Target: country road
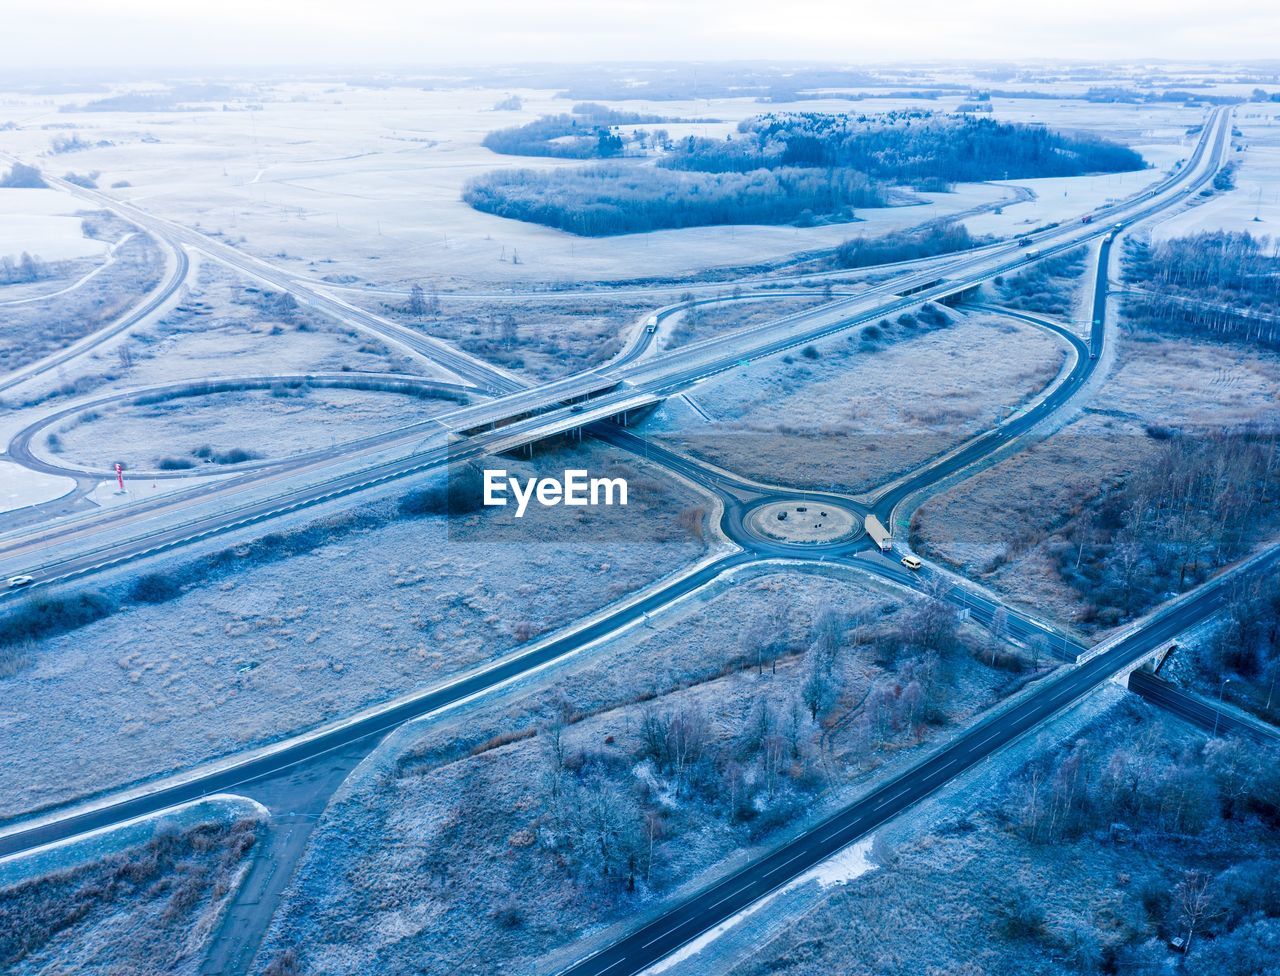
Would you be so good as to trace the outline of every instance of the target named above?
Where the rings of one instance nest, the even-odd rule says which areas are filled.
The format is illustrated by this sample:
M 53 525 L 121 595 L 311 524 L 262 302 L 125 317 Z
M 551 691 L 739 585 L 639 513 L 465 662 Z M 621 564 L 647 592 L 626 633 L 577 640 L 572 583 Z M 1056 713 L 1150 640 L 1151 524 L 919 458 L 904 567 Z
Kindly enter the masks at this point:
M 996 597 L 930 567 L 914 573 L 876 551 L 861 531 L 833 543 L 804 546 L 764 538 L 749 529 L 749 514 L 758 507 L 796 497 L 793 489 L 751 481 L 649 441 L 626 428 L 626 417 L 747 361 L 773 356 L 928 301 L 959 298 L 984 281 L 1097 240 L 1100 247 L 1089 338 L 1042 317 L 999 309 L 1052 332 L 1071 349 L 1073 360 L 1056 382 L 1024 410 L 859 500 L 833 493 L 803 493 L 892 525 L 911 501 L 1004 452 L 1019 449 L 1078 396 L 1093 376 L 1106 340 L 1107 269 L 1114 235 L 1176 203 L 1212 178 L 1228 144 L 1230 112 L 1216 109 L 1186 166 L 1110 210 L 1102 224 L 1051 225 L 1028 235 L 1039 251 L 1031 257 L 1015 242 L 986 247 L 903 272 L 860 293 L 740 331 L 655 353 L 653 333 L 640 325 L 616 359 L 594 370 L 536 386 L 249 256 L 96 191 L 65 187 L 173 242 L 182 271 L 114 329 L 113 335 L 163 305 L 185 277 L 187 248 L 208 255 L 420 356 L 458 379 L 431 382 L 440 390 L 472 401 L 420 424 L 236 472 L 219 481 L 155 499 L 0 536 L 0 575 L 32 573 L 37 591 L 88 578 L 103 571 L 462 461 L 482 458 L 576 430 L 641 456 L 716 495 L 725 510 L 719 529 L 733 549 L 631 595 L 594 616 L 480 668 L 276 743 L 0 825 L 0 857 L 7 857 L 215 793 L 242 791 L 333 757 L 367 755 L 390 730 L 497 691 L 630 628 L 722 578 L 765 560 L 826 561 L 904 587 L 929 590 L 987 625 L 1003 609 L 1013 640 L 1042 642 L 1067 665 L 884 785 L 798 837 L 679 903 L 661 916 L 562 971 L 567 976 L 635 974 L 841 849 L 1065 709 L 1185 629 L 1219 612 L 1231 581 L 1275 570 L 1280 547 L 1272 548 L 1166 605 L 1090 653 L 1062 630 L 1018 611 Z M 27 425 L 14 440 L 15 458 L 37 469 L 84 474 L 35 457 L 30 439 L 60 412 Z M 272 378 L 230 377 L 224 382 L 263 383 Z M 670 305 L 654 321 L 678 310 Z

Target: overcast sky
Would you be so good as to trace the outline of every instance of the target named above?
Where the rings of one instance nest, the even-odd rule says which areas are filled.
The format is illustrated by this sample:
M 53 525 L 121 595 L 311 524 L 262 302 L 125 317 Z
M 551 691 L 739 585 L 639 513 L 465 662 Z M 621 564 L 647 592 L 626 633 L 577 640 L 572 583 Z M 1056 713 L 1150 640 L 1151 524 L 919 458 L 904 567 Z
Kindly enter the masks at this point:
M 28 4 L 8 3 L 0 36 L 0 69 L 111 67 L 358 65 L 534 61 L 808 59 L 846 62 L 928 58 L 1024 60 L 1030 58 L 1113 59 L 1232 59 L 1280 57 L 1280 3 L 1268 0 L 894 0 L 447 0 L 38 0 Z

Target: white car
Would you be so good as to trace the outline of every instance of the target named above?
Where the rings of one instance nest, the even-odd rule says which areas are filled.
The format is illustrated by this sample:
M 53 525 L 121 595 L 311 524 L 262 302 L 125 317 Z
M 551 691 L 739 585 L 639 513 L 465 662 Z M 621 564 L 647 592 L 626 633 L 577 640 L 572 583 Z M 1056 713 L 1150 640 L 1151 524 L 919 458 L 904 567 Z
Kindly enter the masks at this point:
M 34 577 L 29 575 L 17 575 L 6 579 L 7 586 L 12 589 L 23 587 L 29 585 L 35 581 Z
M 901 564 L 913 571 L 919 571 L 923 565 L 922 561 L 917 557 L 913 555 L 906 555 L 901 560 Z

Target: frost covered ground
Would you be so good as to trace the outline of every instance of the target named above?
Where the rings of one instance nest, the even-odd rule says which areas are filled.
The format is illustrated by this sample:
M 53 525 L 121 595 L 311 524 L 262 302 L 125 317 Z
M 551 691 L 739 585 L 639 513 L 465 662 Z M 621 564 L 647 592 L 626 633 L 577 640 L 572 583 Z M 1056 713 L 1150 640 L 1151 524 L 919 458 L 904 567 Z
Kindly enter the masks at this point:
M 825 302 L 821 287 L 809 291 L 792 292 L 785 296 L 746 299 L 696 305 L 672 315 L 662 325 L 658 343 L 661 350 L 671 350 L 692 342 L 766 323 L 812 308 Z M 846 293 L 854 289 L 842 284 L 840 291 Z
M 90 839 L 72 847 L 102 850 L 97 856 L 83 856 L 80 850 L 57 850 L 4 864 L 0 884 L 0 967 L 11 976 L 80 972 L 117 973 L 132 976 L 195 976 L 209 939 L 229 898 L 241 881 L 256 840 L 261 809 L 245 801 L 214 801 L 118 832 L 129 836 Z M 47 868 L 42 874 L 29 874 L 28 859 Z
M 976 577 L 1021 605 L 1060 620 L 1077 619 L 1082 611 L 1082 596 L 1059 582 L 1047 549 L 1055 530 L 1106 486 L 1114 485 L 1156 455 L 1160 443 L 1148 434 L 1149 428 L 1172 427 L 1191 431 L 1238 427 L 1275 415 L 1275 391 L 1280 385 L 1280 360 L 1268 352 L 1251 353 L 1229 345 L 1185 340 L 1119 337 L 1115 369 L 1077 417 L 1044 441 L 1032 445 L 927 501 L 913 518 L 912 539 L 924 551 Z M 998 537 L 991 533 L 992 512 L 1000 513 Z
M 0 306 L 0 371 L 13 370 L 60 350 L 88 334 L 107 325 L 139 303 L 161 281 L 167 259 L 155 241 L 118 218 L 100 211 L 74 219 L 77 231 L 94 234 L 93 243 L 112 246 L 111 260 L 102 264 L 100 272 L 84 279 L 84 260 L 70 263 L 74 277 L 59 276 L 55 281 L 38 283 L 47 297 Z M 12 299 L 33 298 L 36 285 L 19 286 Z M 0 287 L 0 301 L 4 300 L 8 290 Z
M 153 471 L 166 466 L 202 469 L 209 464 L 221 466 L 260 459 L 278 459 L 420 422 L 458 405 L 452 401 L 370 391 L 303 387 L 273 391 L 240 391 L 165 400 L 158 403 L 108 406 L 67 418 L 44 434 L 42 455 L 67 466 L 109 470 L 116 460 L 125 460 L 127 468 Z M 56 451 L 48 440 L 55 437 Z
M 306 309 L 281 316 L 262 292 L 252 293 L 228 269 L 210 262 L 196 263 L 183 299 L 153 319 L 59 369 L 54 376 L 34 379 L 9 395 L 9 405 L 16 408 L 0 416 L 0 437 L 6 438 L 50 410 L 56 400 L 59 408 L 73 404 L 78 398 L 97 399 L 112 389 L 129 390 L 168 383 L 216 378 L 346 371 L 428 373 L 431 369 L 358 330 Z
M 861 711 L 860 700 L 906 682 L 912 665 L 862 641 L 897 627 L 918 608 L 919 598 L 866 585 L 861 576 L 819 576 L 774 567 L 747 571 L 732 585 L 718 585 L 612 643 L 576 659 L 527 691 L 428 726 L 407 726 L 355 775 L 326 813 L 257 963 L 293 948 L 308 970 L 338 973 L 449 971 L 551 972 L 608 935 L 608 924 L 633 920 L 708 878 L 708 866 L 738 862 L 758 843 L 772 843 L 830 811 L 834 804 L 909 761 L 925 743 L 935 743 L 1029 676 L 996 671 L 961 649 L 946 658 L 940 720 L 915 734 L 889 733 L 890 742 L 876 747 L 846 714 Z M 739 740 L 747 751 L 764 706 L 785 718 L 804 681 L 804 657 L 798 653 L 825 606 L 860 621 L 839 654 L 845 690 L 822 734 L 804 713 L 796 718 L 805 761 L 788 752 L 781 791 L 798 790 L 807 797 L 774 822 L 726 820 L 710 787 L 680 793 L 643 761 L 636 761 L 646 715 L 691 710 L 706 713 L 717 749 Z M 622 792 L 657 793 L 652 849 L 635 891 L 571 869 L 549 850 L 557 819 L 548 813 L 548 759 L 555 747 L 566 753 L 566 785 L 583 766 L 600 762 L 620 779 Z M 753 627 L 768 619 L 781 627 L 788 650 L 760 672 L 743 649 Z M 557 747 L 547 724 L 559 713 L 572 716 Z M 809 750 L 820 733 L 825 743 L 819 760 Z
M 1093 133 L 1126 144 L 1140 152 L 1152 168 L 1128 173 L 1055 179 L 1010 180 L 1008 184 L 1031 189 L 1036 199 L 1007 206 L 1001 214 L 987 213 L 964 219 L 971 233 L 1009 235 L 1046 223 L 1079 219 L 1081 215 L 1137 192 L 1169 171 L 1176 162 L 1190 157 L 1197 137 L 1188 130 L 1204 121 L 1204 109 L 1173 104 L 1146 106 L 993 97 L 993 116 L 1005 121 L 1047 125 L 1065 132 Z
M 306 728 L 440 680 L 564 625 L 692 562 L 707 549 L 701 533 L 708 500 L 639 461 L 595 446 L 542 457 L 547 464 L 582 467 L 631 480 L 629 508 L 596 508 L 556 541 L 538 542 L 538 530 L 522 534 L 497 531 L 494 516 L 398 518 L 394 497 L 355 513 L 356 522 L 319 522 L 312 547 L 288 559 L 271 558 L 249 544 L 236 546 L 214 564 L 189 565 L 190 554 L 164 561 L 154 569 L 184 586 L 177 598 L 160 604 L 133 602 L 103 620 L 26 647 L 17 670 L 0 681 L 0 726 L 7 742 L 0 764 L 0 818 L 187 765 Z M 318 524 L 311 517 L 291 522 L 295 530 Z M 397 498 L 414 484 L 396 484 Z
M 1259 976 L 1273 971 L 1277 906 L 1267 874 L 1277 855 L 1277 833 L 1258 812 L 1268 802 L 1248 803 L 1230 764 L 1240 760 L 1229 743 L 1210 743 L 1175 720 L 1129 696 L 1038 758 L 1027 756 L 1001 781 L 986 775 L 981 803 L 953 801 L 949 816 L 910 835 L 891 825 L 901 841 L 876 851 L 879 867 L 800 906 L 715 971 L 740 976 L 824 976 L 835 971 L 850 976 L 917 976 L 925 959 L 930 973 L 1051 976 L 1106 971 L 1108 958 L 1117 973 L 1185 972 L 1197 976 Z M 1069 788 L 1076 806 L 1069 826 L 1051 841 L 1028 833 L 1028 785 L 1034 768 L 1040 776 L 1079 769 L 1079 780 Z M 1208 917 L 1198 920 L 1190 952 L 1182 958 L 1168 944 L 1188 931 L 1180 894 L 1189 879 L 1212 879 Z M 1156 810 L 1160 797 L 1180 791 L 1180 801 Z M 1135 774 L 1123 789 L 1118 784 L 1127 771 Z
M 813 346 L 814 354 L 795 353 L 738 368 L 700 384 L 686 395 L 697 407 L 669 399 L 646 424 L 648 432 L 738 473 L 772 483 L 859 491 L 881 484 L 1007 416 L 1016 406 L 1039 393 L 1058 373 L 1066 355 L 1061 341 L 1025 323 L 982 314 L 962 316 L 940 329 L 895 324 L 870 343 L 856 331 Z
M 404 302 L 366 302 L 369 306 L 426 333 L 452 342 L 466 352 L 527 376 L 532 380 L 544 381 L 603 365 L 619 353 L 644 318 L 671 299 L 643 295 L 626 297 L 602 295 L 523 303 L 517 300 L 438 300 L 439 307 L 417 316 L 408 313 Z

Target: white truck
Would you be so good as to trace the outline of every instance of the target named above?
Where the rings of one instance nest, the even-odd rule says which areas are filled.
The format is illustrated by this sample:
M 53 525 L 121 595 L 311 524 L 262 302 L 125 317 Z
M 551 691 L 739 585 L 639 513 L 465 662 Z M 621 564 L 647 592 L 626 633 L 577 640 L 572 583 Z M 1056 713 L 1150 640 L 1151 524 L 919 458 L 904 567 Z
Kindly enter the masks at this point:
M 865 530 L 882 552 L 891 552 L 893 543 L 891 534 L 875 515 L 867 514 L 864 520 L 864 526 Z

